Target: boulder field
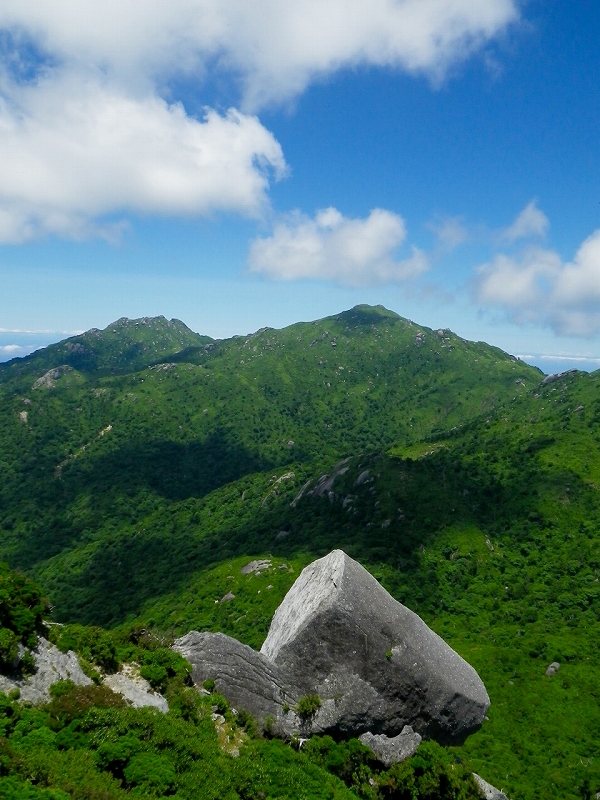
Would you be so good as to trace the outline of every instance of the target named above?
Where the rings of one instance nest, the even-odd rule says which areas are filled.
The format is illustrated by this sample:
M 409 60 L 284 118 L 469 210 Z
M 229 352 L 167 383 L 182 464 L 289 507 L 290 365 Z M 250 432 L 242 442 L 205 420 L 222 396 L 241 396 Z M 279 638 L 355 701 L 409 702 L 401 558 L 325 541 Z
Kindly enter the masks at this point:
M 326 733 L 339 737 L 360 736 L 367 733 L 397 738 L 408 725 L 416 734 L 445 743 L 459 743 L 482 724 L 490 702 L 484 685 L 476 671 L 422 621 L 419 616 L 394 599 L 367 570 L 339 549 L 305 567 L 276 611 L 260 653 L 224 634 L 193 631 L 176 641 L 173 648 L 192 663 L 194 682 L 200 685 L 209 678 L 234 707 L 245 709 L 280 737 Z

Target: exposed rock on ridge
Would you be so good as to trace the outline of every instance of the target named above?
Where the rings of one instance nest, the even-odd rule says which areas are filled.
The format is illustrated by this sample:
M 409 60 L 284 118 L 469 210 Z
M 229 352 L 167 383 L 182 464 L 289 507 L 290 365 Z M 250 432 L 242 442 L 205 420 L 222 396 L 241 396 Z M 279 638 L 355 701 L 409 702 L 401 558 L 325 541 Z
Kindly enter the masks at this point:
M 76 654 L 72 651 L 63 654 L 58 648 L 43 637 L 38 637 L 37 645 L 35 649 L 31 651 L 35 661 L 36 671 L 33 675 L 19 679 L 12 679 L 6 676 L 0 675 L 0 691 L 7 693 L 13 689 L 20 689 L 20 700 L 32 703 L 44 703 L 50 700 L 50 686 L 59 680 L 70 680 L 75 684 L 81 686 L 91 685 L 92 681 L 81 669 Z
M 7 694 L 18 688 L 20 701 L 34 704 L 49 702 L 51 698 L 50 687 L 58 681 L 71 681 L 77 686 L 90 686 L 93 682 L 82 670 L 76 653 L 70 650 L 64 653 L 46 639 L 40 636 L 34 649 L 30 651 L 35 663 L 35 674 L 24 677 L 9 676 L 0 674 L 0 691 Z M 151 706 L 157 708 L 165 714 L 168 710 L 168 703 L 161 694 L 152 690 L 150 684 L 139 675 L 131 666 L 125 665 L 119 673 L 105 676 L 103 683 L 114 692 L 120 694 L 136 708 Z M 26 648 L 21 648 L 24 653 Z
M 409 724 L 419 734 L 443 741 L 460 741 L 481 724 L 489 705 L 487 691 L 477 673 L 415 614 L 396 601 L 362 566 L 338 549 L 304 569 L 275 613 L 267 639 L 258 653 L 225 635 L 193 632 L 177 641 L 174 648 L 192 663 L 196 683 L 212 677 L 218 689 L 235 705 L 243 707 L 261 720 L 272 717 L 275 731 L 288 735 L 298 731 L 355 736 L 369 731 L 395 737 Z M 292 711 L 299 697 L 318 694 L 322 705 L 310 719 L 301 719 Z

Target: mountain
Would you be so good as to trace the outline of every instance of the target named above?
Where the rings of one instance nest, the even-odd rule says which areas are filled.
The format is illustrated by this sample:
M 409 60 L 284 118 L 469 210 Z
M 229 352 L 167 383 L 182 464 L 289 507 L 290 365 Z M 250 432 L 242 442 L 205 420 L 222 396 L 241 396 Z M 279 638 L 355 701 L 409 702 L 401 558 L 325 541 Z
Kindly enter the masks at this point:
M 571 372 L 552 378 L 487 344 L 468 342 L 447 330 L 433 331 L 380 308 L 362 306 L 326 319 L 229 339 L 173 342 L 128 365 L 124 347 L 110 325 L 97 369 L 67 361 L 63 342 L 48 361 L 38 354 L 0 366 L 0 557 L 36 577 L 53 601 L 55 620 L 126 628 L 134 624 L 180 636 L 192 628 L 220 631 L 260 648 L 274 611 L 303 565 L 338 546 L 369 568 L 395 598 L 417 612 L 479 671 L 491 696 L 490 721 L 461 748 L 459 757 L 514 799 L 580 798 L 600 789 L 597 749 L 600 621 L 600 373 Z M 239 572 L 251 557 L 270 557 L 275 571 L 260 577 Z M 126 341 L 135 336 L 135 322 L 122 325 Z M 562 664 L 551 678 L 544 671 L 553 660 Z M 50 369 L 60 373 L 40 383 Z
M 0 366 L 0 380 L 12 380 L 61 367 L 65 365 L 82 373 L 93 375 L 127 373 L 144 368 L 187 347 L 198 347 L 212 342 L 212 338 L 194 333 L 181 321 L 160 316 L 135 319 L 121 318 L 103 330 L 94 329 L 41 349 L 26 357 L 14 359 Z
M 284 467 L 303 474 L 354 453 L 417 442 L 440 431 L 456 428 L 501 403 L 528 392 L 540 382 L 541 372 L 490 346 L 465 341 L 448 331 L 430 331 L 381 308 L 359 307 L 332 318 L 291 326 L 281 331 L 264 329 L 251 336 L 183 347 L 177 355 L 170 352 L 178 343 L 201 339 L 180 324 L 162 319 L 116 323 L 102 332 L 85 334 L 0 368 L 0 432 L 2 437 L 0 553 L 16 566 L 35 570 L 40 579 L 56 558 L 90 563 L 92 551 L 112 532 L 144 527 L 148 515 L 186 501 L 194 508 L 200 500 L 240 479 Z M 89 621 L 115 621 L 133 610 L 128 602 L 114 613 L 104 599 L 102 612 L 85 591 L 87 610 L 74 608 L 75 593 L 63 613 Z M 55 596 L 59 618 L 63 611 L 63 600 Z M 72 349 L 82 346 L 90 356 Z M 99 367 L 91 368 L 92 355 Z

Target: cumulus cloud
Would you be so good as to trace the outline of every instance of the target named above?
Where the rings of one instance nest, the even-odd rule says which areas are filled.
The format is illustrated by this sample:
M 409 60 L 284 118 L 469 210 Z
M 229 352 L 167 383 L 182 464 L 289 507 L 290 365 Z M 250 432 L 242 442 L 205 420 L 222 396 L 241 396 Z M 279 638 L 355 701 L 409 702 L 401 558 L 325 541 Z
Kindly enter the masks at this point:
M 4 0 L 0 5 L 0 242 L 19 242 L 49 233 L 72 237 L 100 234 L 108 238 L 118 236 L 123 223 L 107 224 L 106 218 L 124 213 L 205 214 L 218 209 L 258 216 L 264 208 L 271 176 L 283 174 L 285 167 L 280 145 L 252 113 L 264 105 L 286 101 L 303 91 L 314 78 L 361 64 L 392 67 L 440 78 L 450 64 L 465 58 L 518 18 L 517 0 L 376 0 L 297 0 L 293 4 L 274 0 L 116 0 Z M 239 81 L 241 108 L 222 115 L 208 109 L 204 119 L 189 117 L 171 92 L 182 76 L 199 87 L 216 74 Z
M 318 212 L 313 220 L 297 214 L 275 225 L 271 237 L 257 239 L 251 244 L 249 258 L 250 270 L 277 279 L 290 280 L 307 278 L 333 280 L 346 285 L 356 286 L 406 280 L 417 276 L 430 268 L 426 256 L 414 247 L 410 257 L 395 261 L 394 252 L 406 241 L 406 230 L 403 218 L 384 209 L 373 209 L 366 219 L 346 219 L 336 208 L 328 208 Z
M 499 254 L 489 263 L 479 267 L 476 288 L 477 299 L 480 303 L 503 308 L 511 318 L 520 323 L 531 322 L 548 326 L 559 334 L 586 337 L 590 337 L 600 332 L 600 230 L 596 230 L 580 247 L 571 262 L 564 263 L 556 252 L 540 248 L 528 248 L 520 258 Z
M 544 237 L 549 226 L 549 221 L 545 214 L 538 208 L 535 200 L 532 200 L 519 214 L 511 225 L 501 233 L 501 239 L 509 243 L 512 243 L 520 239 L 536 237 Z
M 105 215 L 126 211 L 161 214 L 205 214 L 216 209 L 257 215 L 265 202 L 268 180 L 267 165 L 280 174 L 286 169 L 280 145 L 255 117 L 232 111 L 223 116 L 208 110 L 202 122 L 187 116 L 180 104 L 169 105 L 155 95 L 135 99 L 110 86 L 68 79 L 23 87 L 18 93 L 18 107 L 0 103 L 0 152 L 7 155 L 0 159 L 0 242 L 20 242 L 48 233 L 78 238 L 95 232 L 108 236 L 118 234 L 120 225 L 96 222 Z
M 197 72 L 209 62 L 237 72 L 244 87 L 247 103 L 258 104 L 286 99 L 302 91 L 315 76 L 330 73 L 340 68 L 362 64 L 397 67 L 412 72 L 424 72 L 439 77 L 452 63 L 465 58 L 519 18 L 518 0 L 373 0 L 297 0 L 285 3 L 278 0 L 154 0 L 55 0 L 50 4 L 35 0 L 3 0 L 0 9 L 0 27 L 29 33 L 48 51 L 67 61 L 99 65 L 122 80 L 138 85 L 150 76 L 170 76 L 176 71 Z

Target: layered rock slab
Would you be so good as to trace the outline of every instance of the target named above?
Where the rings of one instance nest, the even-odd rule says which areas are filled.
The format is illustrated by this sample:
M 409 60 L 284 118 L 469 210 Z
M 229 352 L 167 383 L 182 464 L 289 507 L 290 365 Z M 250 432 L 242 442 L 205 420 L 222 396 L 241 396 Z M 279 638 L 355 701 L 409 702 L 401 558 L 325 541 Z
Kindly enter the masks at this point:
M 192 631 L 174 642 L 173 648 L 191 663 L 194 683 L 200 687 L 206 680 L 214 680 L 216 690 L 225 696 L 234 708 L 246 710 L 264 724 L 271 719 L 273 732 L 289 736 L 299 728 L 300 722 L 293 710 L 299 698 L 299 694 L 283 670 L 255 650 L 224 634 Z
M 490 703 L 486 690 L 476 671 L 423 622 L 416 614 L 395 600 L 363 567 L 340 550 L 336 550 L 304 569 L 276 611 L 261 653 L 284 672 L 299 689 L 301 694 L 316 693 L 324 702 L 314 721 L 315 728 L 351 735 L 368 731 L 396 737 L 407 724 L 421 735 L 441 741 L 459 741 L 481 725 Z
M 368 733 L 396 738 L 408 724 L 417 734 L 445 742 L 459 742 L 481 725 L 490 702 L 479 675 L 414 613 L 395 600 L 363 567 L 339 549 L 305 567 L 275 613 L 269 633 L 259 653 L 223 634 L 192 632 L 175 643 L 174 648 L 192 663 L 195 683 L 213 679 L 217 689 L 236 707 L 244 708 L 264 723 L 268 718 L 273 731 L 282 735 L 320 733 L 349 737 Z M 302 718 L 294 712 L 299 698 L 317 694 L 321 705 L 312 716 Z

